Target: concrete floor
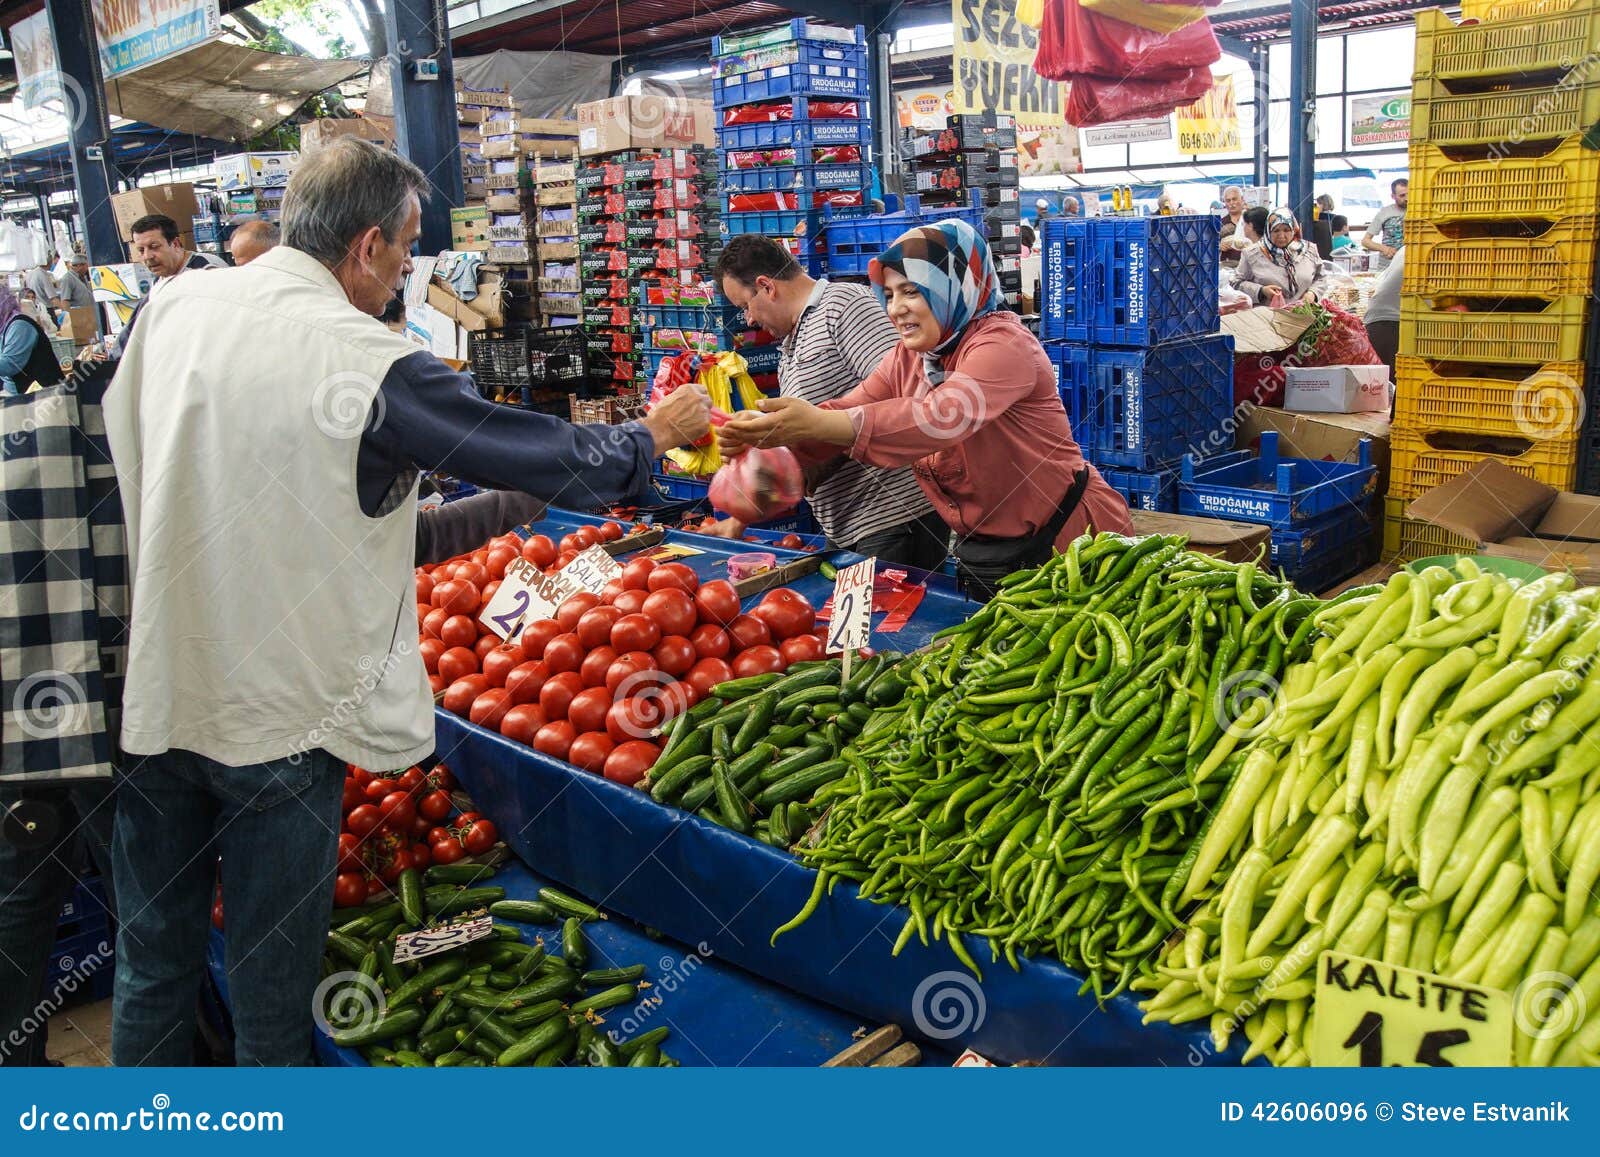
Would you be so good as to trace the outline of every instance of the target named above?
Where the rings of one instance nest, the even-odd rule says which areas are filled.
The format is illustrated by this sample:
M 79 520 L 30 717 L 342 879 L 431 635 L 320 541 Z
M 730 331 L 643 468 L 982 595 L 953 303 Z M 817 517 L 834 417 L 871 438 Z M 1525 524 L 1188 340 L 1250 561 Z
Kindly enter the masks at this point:
M 68 1067 L 110 1067 L 111 1061 L 110 1052 L 112 1001 L 108 999 L 74 1006 L 56 1013 L 50 1020 L 47 1053 L 50 1058 Z

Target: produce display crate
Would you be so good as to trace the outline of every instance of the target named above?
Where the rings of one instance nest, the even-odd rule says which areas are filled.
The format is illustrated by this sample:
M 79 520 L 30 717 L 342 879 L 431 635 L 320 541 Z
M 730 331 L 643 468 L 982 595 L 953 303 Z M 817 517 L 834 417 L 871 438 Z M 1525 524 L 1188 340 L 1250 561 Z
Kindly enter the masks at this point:
M 825 109 L 818 112 L 828 111 L 828 115 L 812 115 L 809 96 L 797 95 L 786 101 L 774 102 L 775 106 L 762 120 L 754 123 L 765 125 L 792 123 L 835 121 L 845 121 L 851 123 L 870 123 L 870 114 L 865 101 L 858 101 L 853 104 L 854 114 L 841 116 Z M 729 117 L 738 115 L 736 102 L 722 101 L 717 103 L 717 110 L 723 114 L 719 118 L 721 128 L 738 127 L 738 121 L 730 122 Z M 834 105 L 840 98 L 819 96 L 818 99 Z
M 1409 518 L 1404 514 L 1409 500 L 1387 496 L 1383 502 L 1383 518 L 1381 558 L 1385 561 L 1410 561 L 1442 554 L 1477 553 L 1478 543 L 1474 540 L 1455 534 L 1429 523 Z
M 786 191 L 805 192 L 826 189 L 846 189 L 865 188 L 871 185 L 871 169 L 861 164 L 797 164 L 725 171 L 721 178 L 722 189 L 731 192 Z
M 1088 342 L 1093 327 L 1092 284 L 1089 268 L 1091 263 L 1091 219 L 1046 220 L 1042 240 L 1041 289 L 1041 335 L 1046 339 L 1061 339 L 1078 342 Z
M 1096 346 L 1090 351 L 1090 389 L 1085 413 L 1089 440 L 1079 437 L 1087 456 L 1095 463 L 1146 471 L 1177 461 L 1199 436 L 1219 428 L 1232 411 L 1233 337 L 1219 334 L 1198 339 L 1170 342 L 1138 350 Z
M 469 355 L 471 371 L 480 392 L 485 397 L 498 400 L 514 396 L 522 397 L 529 384 L 529 347 L 526 327 L 518 330 L 506 331 L 486 331 L 470 334 Z
M 727 236 L 734 236 L 746 233 L 761 233 L 769 236 L 782 237 L 794 236 L 807 237 L 814 235 L 817 212 L 813 210 L 778 211 L 729 212 L 722 215 L 722 233 Z
M 1537 310 L 1527 309 L 1459 312 L 1433 306 L 1428 299 L 1402 295 L 1399 348 L 1403 353 L 1432 360 L 1526 365 L 1576 361 L 1582 359 L 1589 304 L 1587 297 L 1574 295 L 1555 299 Z
M 1373 530 L 1372 503 L 1365 506 L 1332 511 L 1295 529 L 1275 530 L 1270 537 L 1270 560 L 1272 568 L 1284 570 L 1292 582 L 1297 573 L 1309 572 L 1326 561 L 1330 554 L 1339 553 L 1366 565 L 1365 551 L 1371 544 Z
M 1086 452 L 1091 440 L 1088 411 L 1092 385 L 1092 349 L 1086 345 L 1053 341 L 1043 343 L 1056 374 L 1058 389 L 1072 429 L 1074 439 Z
M 1413 139 L 1426 140 L 1437 146 L 1490 145 L 1565 138 L 1584 131 L 1600 120 L 1600 81 L 1568 86 L 1565 81 L 1513 90 L 1472 93 L 1455 92 L 1450 86 L 1465 87 L 1467 82 L 1451 82 L 1425 76 L 1414 82 L 1411 106 L 1411 132 Z
M 1510 20 L 1535 15 L 1552 16 L 1589 8 L 1595 4 L 1596 0 L 1461 0 L 1462 18 L 1484 21 L 1495 20 Z
M 1177 474 L 1172 470 L 1136 471 L 1102 468 L 1096 464 L 1102 476 L 1112 488 L 1121 494 L 1131 509 L 1167 513 L 1177 513 Z
M 823 119 L 819 120 L 787 120 L 764 124 L 739 125 L 717 129 L 720 146 L 724 152 L 756 149 L 791 147 L 799 150 L 834 145 L 855 145 L 866 149 L 873 143 L 872 122 L 866 119 Z
M 712 36 L 711 56 L 716 57 L 738 54 L 797 41 L 802 42 L 865 46 L 865 31 L 862 25 L 851 27 L 833 25 L 796 17 L 784 23 L 750 32 Z
M 793 97 L 810 97 L 823 100 L 866 100 L 870 94 L 870 75 L 863 55 L 859 62 L 835 62 L 774 66 L 730 77 L 713 79 L 713 102 L 721 107 Z
M 643 416 L 645 401 L 641 394 L 630 394 L 612 397 L 584 398 L 574 396 L 570 398 L 570 420 L 576 424 L 620 424 Z
M 1046 221 L 1044 230 L 1042 327 L 1045 337 L 1121 345 L 1148 345 L 1216 332 L 1219 322 L 1216 287 L 1219 264 L 1219 222 L 1207 214 L 1150 218 L 1089 218 Z
M 837 72 L 842 69 L 864 69 L 868 66 L 865 43 L 848 43 L 825 40 L 802 39 L 790 41 L 781 45 L 766 46 L 716 57 L 713 61 L 713 74 L 720 79 L 734 78 L 770 69 L 787 69 L 806 71 Z
M 697 478 L 686 475 L 666 472 L 657 470 L 652 477 L 656 487 L 667 499 L 678 501 L 692 501 L 707 500 L 710 478 Z
M 1394 429 L 1471 431 L 1500 436 L 1556 440 L 1575 437 L 1586 408 L 1584 364 L 1576 362 L 1552 363 L 1537 367 L 1473 366 L 1402 356 L 1397 361 Z
M 1280 457 L 1276 431 L 1264 431 L 1261 436 L 1259 457 L 1246 450 L 1214 456 L 1199 464 L 1192 454 L 1184 454 L 1179 483 L 1178 513 L 1268 524 L 1279 529 L 1295 529 L 1322 514 L 1341 509 L 1364 508 L 1376 490 L 1376 467 L 1372 464 L 1370 439 L 1360 439 L 1357 460 L 1356 464 Z
M 916 196 L 905 198 L 904 208 L 878 214 L 850 208 L 826 207 L 822 210 L 820 244 L 825 254 L 824 263 L 827 273 L 837 276 L 866 276 L 871 262 L 904 232 L 920 224 L 958 217 L 979 229 L 982 225 L 982 211 L 978 207 L 953 206 L 926 210 Z
M 1405 234 L 1406 259 L 1403 274 L 1403 291 L 1424 296 L 1549 297 L 1587 293 L 1593 278 L 1597 227 L 1592 207 L 1589 216 L 1567 218 L 1547 226 L 1537 222 L 1526 226 L 1464 224 L 1441 228 L 1420 217 L 1407 220 Z M 1491 236 L 1478 231 L 1516 229 L 1531 236 Z
M 1394 429 L 1391 436 L 1389 496 L 1408 500 L 1420 497 L 1424 492 L 1453 479 L 1479 460 L 1492 457 L 1519 474 L 1561 490 L 1572 490 L 1577 481 L 1579 440 L 1576 436 L 1560 441 L 1519 438 L 1496 439 L 1478 434 L 1443 431 L 1418 432 L 1408 429 Z
M 551 327 L 530 327 L 527 332 L 529 381 L 535 386 L 549 388 L 572 388 L 583 381 L 587 374 L 585 338 L 582 329 L 576 326 L 555 326 Z
M 1441 9 L 1426 9 L 1416 14 L 1415 76 L 1441 78 L 1512 78 L 1563 74 L 1600 50 L 1600 7 L 1583 4 L 1564 13 L 1541 12 L 1525 15 L 1509 16 L 1498 13 L 1482 23 L 1458 26 Z
M 1320 594 L 1357 575 L 1371 564 L 1373 551 L 1372 540 L 1368 538 L 1349 551 L 1331 551 L 1317 557 L 1294 572 L 1286 572 L 1285 576 L 1303 592 L 1310 594 Z

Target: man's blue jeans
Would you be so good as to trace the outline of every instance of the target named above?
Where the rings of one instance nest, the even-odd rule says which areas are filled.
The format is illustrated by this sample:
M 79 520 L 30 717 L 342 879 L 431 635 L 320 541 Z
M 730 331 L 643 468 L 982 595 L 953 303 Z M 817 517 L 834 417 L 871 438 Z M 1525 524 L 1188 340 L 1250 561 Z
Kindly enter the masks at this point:
M 227 968 L 238 1065 L 295 1065 L 312 1063 L 312 1006 L 331 911 L 344 764 L 322 750 L 261 765 L 232 768 L 191 752 L 173 750 L 156 756 L 132 758 L 118 782 L 117 814 L 112 852 L 120 915 L 112 1044 L 113 1062 L 120 1066 L 190 1064 L 196 997 L 203 973 L 217 857 L 221 859 Z
M 106 883 L 108 906 L 115 912 L 109 861 L 114 809 L 110 780 L 97 780 L 78 785 L 23 789 L 13 785 L 0 786 L 0 809 L 24 798 L 54 806 L 60 818 L 59 835 L 46 847 L 27 852 L 0 838 L 0 1066 L 36 1066 L 45 1064 L 46 1023 L 50 1014 L 64 1004 L 75 981 L 64 981 L 48 992 L 44 988 L 46 966 L 56 939 L 60 909 L 84 871 L 83 852 Z M 86 958 L 78 963 L 80 970 L 112 966 L 109 950 L 102 964 Z

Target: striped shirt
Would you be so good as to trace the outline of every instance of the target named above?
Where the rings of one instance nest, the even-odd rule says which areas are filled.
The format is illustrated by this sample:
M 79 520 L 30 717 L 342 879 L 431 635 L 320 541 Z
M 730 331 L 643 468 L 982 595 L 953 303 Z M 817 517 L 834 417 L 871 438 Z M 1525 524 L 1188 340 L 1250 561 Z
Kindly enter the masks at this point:
M 864 286 L 819 279 L 793 331 L 783 342 L 779 371 L 780 395 L 819 404 L 855 389 L 899 342 L 899 336 L 872 292 Z M 932 509 L 910 468 L 879 469 L 842 457 L 829 462 L 825 476 L 815 483 L 807 500 L 832 545 L 849 547 L 869 536 L 917 519 Z

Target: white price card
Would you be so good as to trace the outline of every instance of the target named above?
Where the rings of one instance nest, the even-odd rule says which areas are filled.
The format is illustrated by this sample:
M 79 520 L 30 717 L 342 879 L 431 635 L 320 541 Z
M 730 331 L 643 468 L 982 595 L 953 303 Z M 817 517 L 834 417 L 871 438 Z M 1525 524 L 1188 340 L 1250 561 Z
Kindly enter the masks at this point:
M 601 592 L 608 581 L 621 576 L 622 568 L 602 547 L 597 545 L 587 548 L 560 572 L 571 579 L 579 589 L 597 594 Z
M 454 949 L 493 936 L 493 921 L 485 909 L 477 909 L 464 917 L 453 919 L 447 924 L 402 934 L 396 937 L 392 963 L 400 964 Z
M 525 622 L 551 617 L 558 606 L 579 589 L 564 572 L 546 575 L 530 562 L 520 558 L 512 560 L 494 596 L 480 615 L 480 622 L 502 640 L 513 639 L 519 634 Z
M 876 559 L 868 558 L 837 572 L 826 647 L 829 654 L 853 651 L 869 645 Z

